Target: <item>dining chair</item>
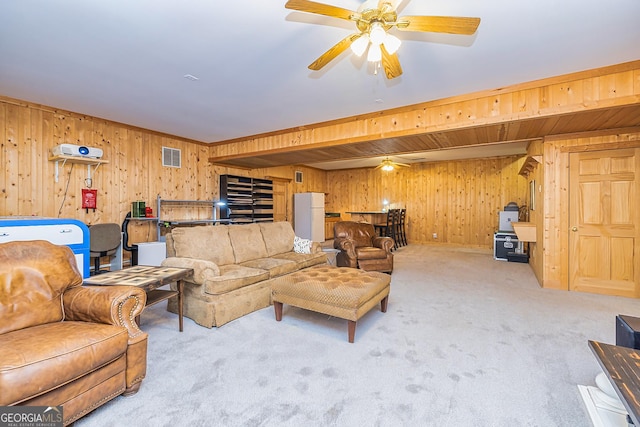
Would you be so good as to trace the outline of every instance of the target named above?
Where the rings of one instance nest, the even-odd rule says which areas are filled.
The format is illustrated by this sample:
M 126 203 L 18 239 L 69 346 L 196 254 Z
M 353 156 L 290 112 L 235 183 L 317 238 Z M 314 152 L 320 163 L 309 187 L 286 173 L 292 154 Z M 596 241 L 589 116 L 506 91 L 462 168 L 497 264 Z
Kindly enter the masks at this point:
M 407 244 L 406 229 L 405 223 L 406 225 L 406 208 L 404 208 L 400 209 L 398 224 L 398 233 L 401 246 L 406 246 Z
M 393 209 L 387 210 L 386 221 L 385 223 L 380 223 L 374 224 L 375 232 L 381 237 L 390 237 L 390 232 L 392 225 L 393 213 Z

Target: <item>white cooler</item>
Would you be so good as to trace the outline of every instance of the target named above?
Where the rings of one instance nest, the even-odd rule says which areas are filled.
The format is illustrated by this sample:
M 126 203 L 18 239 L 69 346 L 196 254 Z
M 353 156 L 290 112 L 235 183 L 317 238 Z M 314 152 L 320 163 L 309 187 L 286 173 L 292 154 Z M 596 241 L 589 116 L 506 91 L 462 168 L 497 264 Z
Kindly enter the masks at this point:
M 138 249 L 138 265 L 155 266 L 160 266 L 161 262 L 166 258 L 166 242 L 147 242 L 145 243 L 137 243 Z

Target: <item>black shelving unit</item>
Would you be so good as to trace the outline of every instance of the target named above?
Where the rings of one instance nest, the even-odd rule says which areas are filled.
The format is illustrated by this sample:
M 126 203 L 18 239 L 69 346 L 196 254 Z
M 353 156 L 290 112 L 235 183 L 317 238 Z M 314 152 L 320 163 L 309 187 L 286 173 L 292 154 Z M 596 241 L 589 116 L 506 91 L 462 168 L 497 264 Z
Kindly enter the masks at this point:
M 270 180 L 231 175 L 220 175 L 220 199 L 227 204 L 220 209 L 220 213 L 221 219 L 226 219 L 233 223 L 246 223 L 268 221 L 273 221 L 273 182 Z
M 261 179 L 257 179 L 253 178 L 253 185 L 252 197 L 253 201 L 253 222 L 273 221 L 273 183 L 271 180 Z

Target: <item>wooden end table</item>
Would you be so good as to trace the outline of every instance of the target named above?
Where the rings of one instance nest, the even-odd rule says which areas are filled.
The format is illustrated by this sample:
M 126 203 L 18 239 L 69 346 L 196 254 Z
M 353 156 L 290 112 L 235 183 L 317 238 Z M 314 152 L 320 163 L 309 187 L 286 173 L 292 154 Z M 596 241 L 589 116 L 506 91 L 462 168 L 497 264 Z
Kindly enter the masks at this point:
M 627 411 L 630 418 L 636 426 L 640 426 L 640 350 L 614 345 L 605 344 L 600 342 L 588 340 L 588 343 L 597 360 Z
M 174 296 L 178 296 L 179 331 L 183 332 L 183 279 L 192 274 L 194 269 L 188 268 L 160 267 L 138 265 L 133 267 L 92 276 L 84 280 L 84 285 L 98 285 L 102 286 L 115 285 L 126 285 L 139 287 L 145 291 L 147 295 L 147 300 L 146 307 L 151 306 Z M 162 290 L 158 288 L 176 282 L 177 284 L 177 290 Z M 139 316 L 135 319 L 139 325 Z

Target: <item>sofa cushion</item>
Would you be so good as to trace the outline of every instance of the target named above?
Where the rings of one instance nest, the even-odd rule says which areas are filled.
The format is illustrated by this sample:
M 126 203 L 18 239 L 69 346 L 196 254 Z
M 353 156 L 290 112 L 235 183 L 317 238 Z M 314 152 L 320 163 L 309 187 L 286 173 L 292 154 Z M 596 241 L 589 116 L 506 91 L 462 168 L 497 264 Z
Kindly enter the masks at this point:
M 320 251 L 321 252 L 310 253 L 312 254 L 304 254 L 293 252 L 288 252 L 276 255 L 271 258 L 273 258 L 292 261 L 296 263 L 297 269 L 300 269 L 308 267 L 319 264 L 327 264 L 327 257 L 324 252 Z
M 268 271 L 235 264 L 229 264 L 224 266 L 220 266 L 220 276 L 212 277 L 204 283 L 204 292 L 213 295 L 221 294 L 268 279 L 270 275 Z
M 297 263 L 292 260 L 272 258 L 259 258 L 259 259 L 247 261 L 241 264 L 243 266 L 265 270 L 269 272 L 269 278 L 277 277 L 297 270 L 299 267 Z
M 40 325 L 7 333 L 0 335 L 0 346 L 2 353 L 0 360 L 0 405 L 12 404 L 31 398 L 82 376 L 118 358 L 127 351 L 128 333 L 124 327 L 83 322 L 65 321 Z
M 182 257 L 208 260 L 213 262 L 218 265 L 234 264 L 235 260 L 228 232 L 229 226 L 198 226 L 194 227 L 181 227 L 173 229 L 171 233 L 173 237 L 173 244 L 175 251 L 177 257 Z
M 63 321 L 64 315 L 62 303 L 62 295 L 65 290 L 82 284 L 82 278 L 77 267 L 74 254 L 67 246 L 54 245 L 48 242 L 42 241 L 40 245 L 25 245 L 20 242 L 11 242 L 0 245 L 0 334 L 47 323 Z
M 243 262 L 260 258 L 267 257 L 267 252 L 259 224 L 249 224 L 238 226 L 228 226 L 229 232 L 229 236 L 235 257 L 235 263 L 239 264 Z
M 290 223 L 286 221 L 277 221 L 279 222 L 263 223 L 258 223 L 261 229 L 267 252 L 267 256 L 271 257 L 274 255 L 292 251 L 294 242 L 295 234 Z

